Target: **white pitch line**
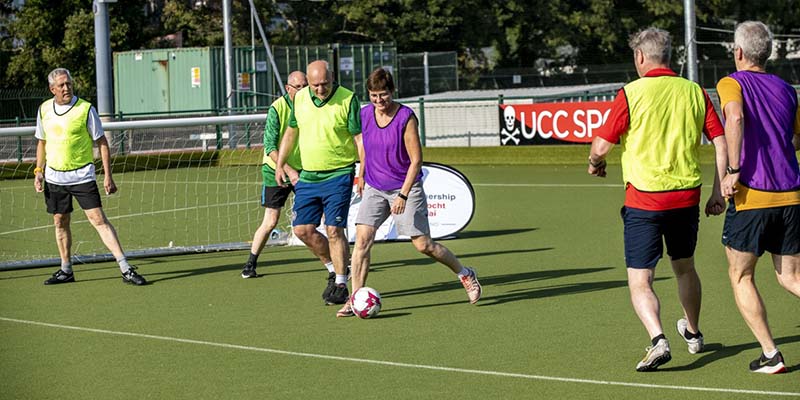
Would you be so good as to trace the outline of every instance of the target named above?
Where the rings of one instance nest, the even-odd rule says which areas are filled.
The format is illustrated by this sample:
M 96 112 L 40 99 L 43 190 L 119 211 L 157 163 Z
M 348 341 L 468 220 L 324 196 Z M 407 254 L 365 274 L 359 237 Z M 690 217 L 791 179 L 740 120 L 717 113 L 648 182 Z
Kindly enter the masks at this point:
M 276 354 L 291 356 L 340 361 L 415 369 L 420 369 L 500 377 L 588 384 L 659 389 L 744 394 L 775 396 L 800 397 L 800 392 L 784 392 L 707 387 L 679 386 L 596 380 L 503 372 L 497 371 L 480 370 L 386 361 L 290 351 L 197 340 L 119 331 L 81 327 L 17 319 L 4 317 L 0 317 L 2 321 L 102 334 L 124 336 L 215 347 Z
M 110 220 L 116 220 L 136 217 L 148 215 L 153 215 L 184 211 L 189 211 L 204 208 L 208 208 L 224 206 L 240 205 L 244 204 L 255 203 L 252 199 L 248 201 L 244 201 L 231 203 L 225 203 L 188 207 L 147 212 L 122 215 L 111 217 L 106 217 Z M 10 231 L 0 232 L 0 236 L 35 230 L 46 229 L 52 227 L 52 225 L 44 225 L 46 226 L 41 226 L 26 228 Z M 87 223 L 89 220 L 81 220 L 79 221 L 73 222 L 73 224 Z

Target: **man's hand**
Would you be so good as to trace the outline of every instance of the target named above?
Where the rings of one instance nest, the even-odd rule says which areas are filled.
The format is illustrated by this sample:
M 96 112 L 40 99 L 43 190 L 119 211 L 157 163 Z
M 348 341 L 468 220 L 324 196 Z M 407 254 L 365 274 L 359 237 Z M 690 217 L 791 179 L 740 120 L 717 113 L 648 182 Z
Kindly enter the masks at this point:
M 106 174 L 104 180 L 104 189 L 107 195 L 116 193 L 118 189 L 117 188 L 113 179 L 110 175 Z
M 279 169 L 276 169 L 275 174 L 275 180 L 277 185 L 282 187 L 286 185 L 284 181 L 284 176 L 283 172 Z
M 725 199 L 730 198 L 734 196 L 738 191 L 736 187 L 739 176 L 739 172 L 734 174 L 727 174 L 723 179 L 721 185 L 721 194 Z
M 589 164 L 587 172 L 592 175 L 599 177 L 606 177 L 606 172 L 607 162 L 603 159 L 598 162 L 594 162 L 590 157 Z
M 43 192 L 44 188 L 44 176 L 42 172 L 36 172 L 34 178 L 34 187 L 36 192 L 39 193 Z
M 713 193 L 709 198 L 706 204 L 705 209 L 705 213 L 707 217 L 713 215 L 715 216 L 723 213 L 725 209 L 726 205 L 725 200 L 720 193 Z
M 286 172 L 286 177 L 288 177 L 289 181 L 292 185 L 296 185 L 299 180 L 299 174 L 295 169 L 290 167 L 288 165 L 284 167 L 285 174 Z

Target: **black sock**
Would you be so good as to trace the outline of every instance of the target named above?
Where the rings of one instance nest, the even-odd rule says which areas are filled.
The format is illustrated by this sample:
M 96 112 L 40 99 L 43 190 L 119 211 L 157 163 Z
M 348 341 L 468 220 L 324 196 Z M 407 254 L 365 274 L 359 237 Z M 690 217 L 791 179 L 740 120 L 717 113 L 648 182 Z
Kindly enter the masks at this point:
M 683 336 L 687 339 L 696 339 L 702 337 L 702 333 L 699 331 L 696 333 L 691 333 L 687 328 Z
M 664 339 L 666 339 L 665 335 L 663 333 L 651 339 L 651 342 L 653 346 L 656 346 L 659 340 Z
M 258 255 L 252 253 L 251 252 L 249 256 L 248 263 L 249 263 L 255 266 L 257 263 Z

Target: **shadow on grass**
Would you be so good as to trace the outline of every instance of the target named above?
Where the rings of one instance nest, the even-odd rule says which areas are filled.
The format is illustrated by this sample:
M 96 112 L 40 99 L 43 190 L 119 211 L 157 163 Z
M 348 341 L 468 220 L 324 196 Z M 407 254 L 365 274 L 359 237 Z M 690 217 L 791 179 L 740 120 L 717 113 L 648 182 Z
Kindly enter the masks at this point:
M 231 271 L 240 271 L 246 259 L 240 263 L 220 265 L 206 267 L 158 272 L 151 272 L 145 273 L 140 270 L 140 273 L 151 282 L 167 281 L 174 279 L 179 279 L 208 274 Z M 325 272 L 327 278 L 327 271 L 324 270 L 324 266 L 320 265 L 319 269 L 311 270 L 306 269 L 283 272 L 272 272 L 269 268 L 270 265 L 280 265 L 297 264 L 318 261 L 316 258 L 304 258 L 300 259 L 289 259 L 272 261 L 268 263 L 260 263 L 258 278 L 270 275 L 278 275 L 317 272 Z M 148 278 L 155 275 L 158 278 L 152 279 Z
M 706 344 L 702 356 L 691 363 L 687 365 L 663 368 L 659 368 L 660 371 L 688 371 L 700 368 L 710 363 L 726 358 L 735 356 L 747 350 L 753 350 L 760 349 L 760 344 L 757 342 L 752 342 L 730 346 L 726 346 L 720 343 L 714 343 Z M 794 335 L 774 339 L 776 345 L 800 342 L 800 335 Z M 787 366 L 789 372 L 800 370 L 800 363 L 791 367 Z M 755 359 L 759 354 L 755 351 L 751 358 Z
M 370 272 L 383 269 L 407 266 L 417 266 L 438 264 L 438 262 L 431 258 L 417 252 L 418 257 L 402 260 L 397 260 L 382 262 L 372 263 L 370 267 Z M 543 248 L 523 249 L 501 250 L 477 253 L 456 254 L 456 256 L 462 261 L 472 257 L 480 257 L 498 255 L 502 255 L 537 252 L 546 251 L 554 249 L 553 247 L 545 247 Z M 480 266 L 476 264 L 476 268 L 480 274 Z M 409 249 L 413 249 L 413 245 L 409 243 Z M 471 266 L 471 263 L 465 262 L 466 265 Z M 411 250 L 415 252 L 416 250 Z
M 612 281 L 596 281 L 576 283 L 571 283 L 515 290 L 501 294 L 482 297 L 478 307 L 493 306 L 509 302 L 591 292 L 618 288 L 627 286 L 627 280 L 616 280 Z M 559 269 L 543 271 L 533 271 L 524 273 L 479 277 L 487 295 L 490 288 L 509 284 L 530 283 L 545 280 L 605 271 L 613 269 L 609 267 L 602 268 L 568 269 Z M 430 286 L 418 288 L 383 293 L 381 297 L 388 298 L 452 290 L 464 290 L 458 281 L 438 283 Z M 395 310 L 423 308 L 459 304 L 465 303 L 462 301 L 428 304 L 399 308 Z M 670 279 L 666 277 L 656 279 L 657 281 Z
M 457 233 L 454 237 L 454 239 L 466 239 L 477 238 L 494 237 L 502 235 L 510 235 L 514 234 L 530 232 L 538 230 L 539 228 L 534 227 L 532 228 L 526 228 L 508 229 L 496 230 L 474 231 L 470 230 Z

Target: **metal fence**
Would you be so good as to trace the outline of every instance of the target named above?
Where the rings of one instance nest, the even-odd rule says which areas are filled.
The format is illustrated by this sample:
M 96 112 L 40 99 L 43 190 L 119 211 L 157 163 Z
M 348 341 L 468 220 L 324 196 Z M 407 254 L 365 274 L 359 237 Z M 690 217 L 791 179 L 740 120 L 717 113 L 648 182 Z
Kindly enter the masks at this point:
M 457 52 L 438 52 L 406 53 L 398 55 L 397 89 L 399 97 L 407 97 L 440 92 L 459 90 Z
M 632 62 L 623 64 L 610 64 L 575 66 L 556 68 L 499 68 L 479 76 L 475 83 L 460 82 L 461 89 L 517 88 L 526 87 L 542 87 L 591 84 L 613 82 L 629 82 L 637 79 L 638 75 Z M 707 88 L 713 88 L 720 79 L 736 71 L 732 60 L 710 60 L 701 62 L 698 67 L 698 77 L 700 85 Z M 795 85 L 800 84 L 800 60 L 784 60 L 769 63 L 767 68 L 770 73 L 777 75 L 791 84 Z M 674 70 L 683 76 L 687 75 L 682 65 L 676 65 Z

